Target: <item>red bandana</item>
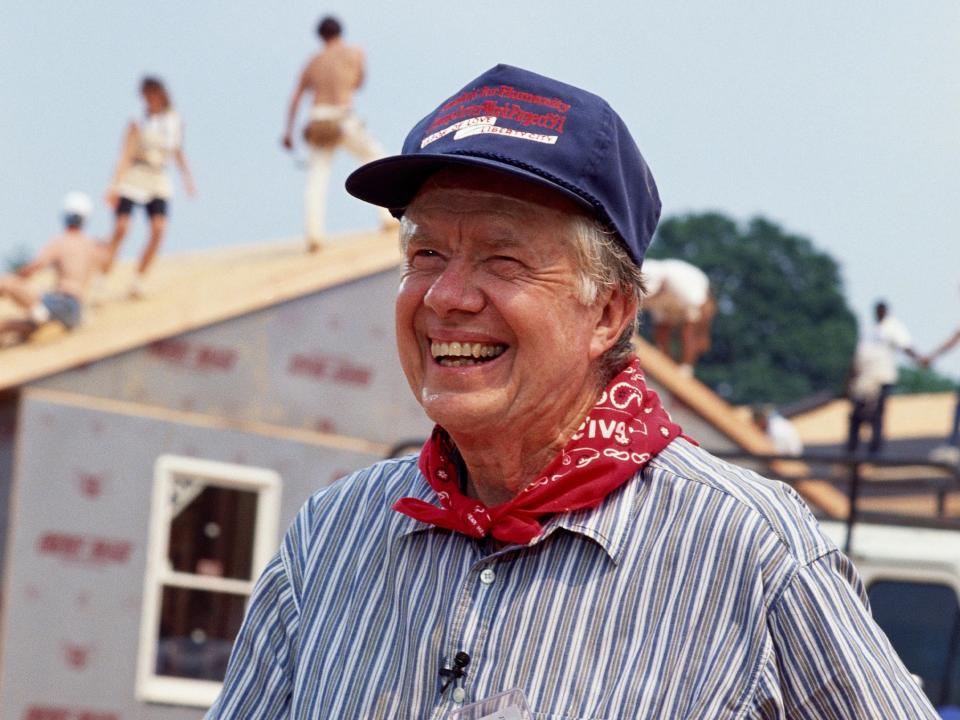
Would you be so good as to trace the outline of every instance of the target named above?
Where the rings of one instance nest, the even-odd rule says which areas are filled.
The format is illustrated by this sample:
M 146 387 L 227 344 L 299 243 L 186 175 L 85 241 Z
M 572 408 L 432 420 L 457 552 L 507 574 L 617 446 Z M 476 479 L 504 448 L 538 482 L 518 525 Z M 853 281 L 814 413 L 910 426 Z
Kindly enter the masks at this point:
M 545 515 L 595 507 L 610 493 L 632 477 L 681 432 L 680 427 L 671 421 L 655 392 L 646 388 L 638 359 L 634 357 L 629 365 L 612 380 L 570 441 L 536 479 L 509 501 L 491 508 L 463 494 L 460 489 L 454 442 L 438 424 L 420 454 L 419 467 L 438 497 L 439 507 L 415 498 L 402 498 L 394 504 L 393 509 L 421 521 L 478 538 L 491 534 L 496 540 L 516 544 L 527 544 L 539 536 L 543 529 L 538 520 Z

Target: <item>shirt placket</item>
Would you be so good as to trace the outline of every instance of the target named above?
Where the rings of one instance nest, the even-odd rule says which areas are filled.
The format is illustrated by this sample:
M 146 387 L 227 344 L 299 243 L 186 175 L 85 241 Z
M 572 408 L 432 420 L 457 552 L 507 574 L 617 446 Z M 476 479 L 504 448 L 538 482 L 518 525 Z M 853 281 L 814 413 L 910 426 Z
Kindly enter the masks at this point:
M 482 699 L 476 695 L 476 662 L 495 661 L 495 652 L 485 646 L 489 633 L 492 612 L 499 594 L 506 592 L 504 577 L 507 563 L 504 556 L 508 553 L 517 551 L 509 549 L 486 555 L 474 563 L 459 588 L 447 629 L 443 661 L 444 667 L 452 667 L 454 656 L 459 652 L 466 652 L 471 658 L 464 676 L 454 680 L 440 697 L 431 719 L 440 720 L 456 709 Z

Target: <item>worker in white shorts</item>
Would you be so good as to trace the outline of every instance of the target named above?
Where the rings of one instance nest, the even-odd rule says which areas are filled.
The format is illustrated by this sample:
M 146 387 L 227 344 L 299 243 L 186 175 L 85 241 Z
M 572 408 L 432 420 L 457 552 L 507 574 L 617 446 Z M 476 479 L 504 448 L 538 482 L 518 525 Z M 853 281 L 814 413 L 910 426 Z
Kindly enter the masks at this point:
M 112 265 L 129 228 L 131 214 L 135 206 L 142 206 L 149 220 L 150 232 L 148 243 L 142 254 L 129 290 L 129 297 L 140 298 L 144 296 L 144 279 L 158 252 L 166 231 L 170 200 L 173 193 L 173 183 L 167 168 L 172 159 L 180 170 L 185 190 L 190 197 L 196 193 L 191 172 L 182 146 L 183 126 L 180 116 L 174 109 L 167 87 L 158 77 L 147 76 L 142 79 L 140 91 L 145 107 L 144 119 L 129 124 L 111 184 L 106 193 L 107 203 L 115 210 L 115 224 L 110 246 L 111 255 L 107 271 Z
M 354 93 L 363 84 L 365 69 L 364 53 L 360 48 L 347 45 L 342 39 L 342 26 L 336 18 L 327 16 L 320 21 L 317 31 L 324 44 L 323 50 L 310 59 L 301 74 L 290 103 L 283 145 L 289 150 L 293 149 L 293 129 L 300 100 L 307 90 L 313 93 L 313 103 L 303 135 L 309 151 L 308 174 L 305 193 L 306 237 L 309 251 L 321 249 L 325 233 L 326 196 L 333 156 L 337 148 L 343 146 L 364 164 L 383 156 L 382 149 L 353 112 L 352 103 Z M 379 209 L 383 228 L 395 227 L 396 223 L 387 210 Z
M 657 347 L 665 353 L 672 356 L 671 348 L 674 333 L 679 329 L 680 337 L 680 351 L 678 360 L 684 373 L 692 374 L 694 365 L 701 355 L 710 349 L 710 327 L 715 311 L 715 304 L 711 295 L 709 280 L 705 273 L 690 263 L 675 259 L 654 260 L 645 259 L 642 269 L 648 294 L 644 300 L 643 308 L 652 316 L 654 341 Z

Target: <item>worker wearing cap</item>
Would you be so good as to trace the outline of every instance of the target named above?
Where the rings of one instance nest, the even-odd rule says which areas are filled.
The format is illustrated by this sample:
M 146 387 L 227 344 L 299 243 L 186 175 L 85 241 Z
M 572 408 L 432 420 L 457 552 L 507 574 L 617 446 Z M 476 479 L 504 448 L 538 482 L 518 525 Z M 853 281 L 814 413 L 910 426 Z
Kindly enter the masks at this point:
M 110 254 L 107 244 L 94 241 L 83 229 L 85 221 L 92 209 L 91 199 L 85 193 L 71 192 L 65 197 L 63 209 L 65 228 L 64 232 L 50 240 L 36 258 L 11 275 L 0 277 L 0 297 L 8 297 L 28 313 L 28 317 L 0 322 L 0 340 L 4 335 L 13 334 L 23 337 L 48 321 L 56 321 L 70 331 L 81 323 L 83 299 L 94 276 L 106 267 Z M 48 266 L 54 270 L 55 278 L 53 290 L 40 294 L 26 279 Z
M 864 590 L 850 562 L 821 531 L 800 497 L 786 486 L 717 460 L 685 437 L 647 385 L 630 344 L 642 285 L 641 265 L 661 207 L 652 175 L 622 119 L 596 94 L 514 67 L 499 64 L 444 100 L 408 134 L 401 154 L 362 166 L 346 181 L 350 193 L 393 211 L 401 220 L 403 269 L 394 313 L 399 355 L 409 386 L 436 427 L 419 454 L 374 464 L 317 493 L 307 502 L 257 583 L 232 654 L 222 692 L 207 718 L 484 718 L 495 711 L 512 718 L 936 718 L 934 712 L 869 615 Z

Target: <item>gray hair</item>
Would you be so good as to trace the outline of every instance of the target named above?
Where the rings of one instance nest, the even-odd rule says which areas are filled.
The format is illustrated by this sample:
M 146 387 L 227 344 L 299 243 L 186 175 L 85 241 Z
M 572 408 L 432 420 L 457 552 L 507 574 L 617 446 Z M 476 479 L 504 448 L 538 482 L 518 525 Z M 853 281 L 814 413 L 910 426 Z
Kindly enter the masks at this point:
M 578 261 L 580 302 L 586 305 L 593 305 L 599 296 L 608 290 L 617 290 L 627 297 L 636 300 L 638 308 L 645 294 L 643 276 L 640 269 L 627 252 L 617 234 L 595 218 L 581 214 L 571 216 L 569 235 Z M 602 388 L 628 363 L 634 352 L 632 339 L 637 329 L 637 318 L 633 317 L 615 343 L 599 359 L 599 381 Z
M 601 295 L 610 290 L 616 290 L 628 297 L 636 300 L 638 307 L 645 293 L 643 277 L 640 269 L 627 252 L 617 234 L 595 218 L 584 213 L 568 215 L 568 228 L 564 234 L 574 253 L 578 270 L 578 300 L 585 306 L 593 305 Z M 623 369 L 634 352 L 632 338 L 636 331 L 637 321 L 635 316 L 614 343 L 598 360 L 598 384 L 602 388 Z M 414 224 L 404 214 L 400 222 L 400 243 L 404 252 L 414 229 Z

